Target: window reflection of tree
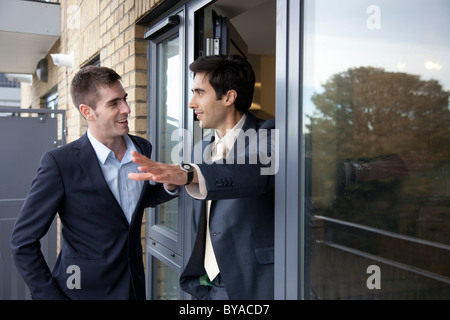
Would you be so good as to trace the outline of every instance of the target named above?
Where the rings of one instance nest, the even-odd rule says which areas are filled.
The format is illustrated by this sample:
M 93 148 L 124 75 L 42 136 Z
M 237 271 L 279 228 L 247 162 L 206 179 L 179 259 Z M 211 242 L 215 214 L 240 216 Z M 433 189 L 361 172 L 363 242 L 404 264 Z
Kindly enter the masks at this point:
M 450 234 L 443 229 L 435 234 L 422 229 L 418 222 L 429 216 L 443 221 L 442 228 L 450 226 L 449 208 L 450 204 L 450 126 L 449 95 L 436 80 L 422 81 L 419 76 L 403 73 L 389 72 L 375 67 L 358 67 L 332 76 L 324 85 L 324 93 L 314 94 L 312 100 L 317 109 L 311 117 L 310 131 L 312 135 L 312 197 L 322 214 L 379 228 L 425 238 L 443 243 L 450 243 Z

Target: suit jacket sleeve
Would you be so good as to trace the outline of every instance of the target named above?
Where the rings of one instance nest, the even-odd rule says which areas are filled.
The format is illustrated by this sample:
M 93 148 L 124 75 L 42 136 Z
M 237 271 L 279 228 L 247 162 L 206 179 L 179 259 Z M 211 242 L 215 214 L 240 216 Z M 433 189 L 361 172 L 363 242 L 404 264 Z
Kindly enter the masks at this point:
M 164 188 L 163 184 L 159 183 L 155 184 L 156 185 L 149 184 L 144 195 L 144 203 L 143 207 L 145 208 L 150 207 L 155 207 L 160 204 L 168 201 L 173 199 L 177 197 L 177 195 L 173 196 L 166 192 Z
M 39 241 L 47 232 L 57 212 L 63 198 L 64 189 L 57 164 L 51 153 L 47 152 L 42 156 L 40 166 L 17 220 L 11 236 L 10 245 L 17 268 L 21 274 L 29 288 L 34 298 L 39 299 L 68 299 L 53 281 L 50 270 L 42 254 Z
M 229 164 L 227 165 L 213 164 L 209 165 L 201 166 L 202 173 L 205 178 L 206 186 L 208 193 L 205 200 L 211 200 L 230 199 L 251 197 L 264 194 L 270 191 L 274 186 L 274 175 L 260 175 L 260 167 L 256 165 L 235 165 Z
M 206 183 L 206 187 L 208 192 L 206 199 L 211 200 L 229 199 L 258 196 L 266 193 L 274 188 L 274 180 L 278 165 L 277 160 L 277 147 L 276 143 L 277 137 L 272 134 L 275 127 L 275 121 L 272 119 L 261 123 L 255 134 L 244 147 L 239 148 L 239 144 L 235 144 L 234 148 L 223 163 L 219 162 L 215 162 L 211 164 L 198 164 Z

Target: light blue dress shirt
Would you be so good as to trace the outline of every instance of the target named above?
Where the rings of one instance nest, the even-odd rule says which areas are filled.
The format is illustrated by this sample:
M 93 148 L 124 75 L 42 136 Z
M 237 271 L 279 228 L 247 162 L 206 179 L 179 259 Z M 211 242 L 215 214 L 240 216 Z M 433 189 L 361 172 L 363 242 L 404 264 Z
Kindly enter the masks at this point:
M 136 148 L 127 134 L 124 137 L 127 147 L 126 151 L 121 161 L 117 160 L 113 151 L 108 148 L 91 135 L 88 129 L 87 135 L 96 153 L 102 171 L 105 179 L 110 189 L 123 211 L 129 223 L 131 223 L 132 218 L 141 194 L 144 183 L 144 181 L 136 181 L 128 178 L 128 173 L 137 173 L 139 165 L 132 162 L 132 158 L 131 151 L 137 151 Z

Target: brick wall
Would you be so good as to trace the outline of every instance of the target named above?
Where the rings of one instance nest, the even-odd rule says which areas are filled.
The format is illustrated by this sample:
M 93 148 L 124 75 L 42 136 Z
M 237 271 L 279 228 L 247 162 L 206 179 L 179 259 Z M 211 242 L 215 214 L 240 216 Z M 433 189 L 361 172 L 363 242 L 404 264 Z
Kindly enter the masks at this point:
M 44 108 L 44 98 L 53 88 L 57 87 L 58 93 L 58 108 L 66 110 L 67 143 L 77 139 L 88 129 L 86 122 L 72 103 L 69 90 L 71 80 L 76 72 L 93 58 L 99 55 L 101 65 L 112 68 L 123 77 L 123 85 L 128 94 L 128 99 L 131 112 L 129 122 L 131 134 L 146 136 L 147 64 L 146 49 L 147 43 L 143 38 L 146 30 L 146 26 L 136 25 L 136 21 L 165 0 L 102 0 L 98 1 L 86 0 L 60 0 L 61 14 L 61 36 L 51 49 L 46 57 L 49 68 L 49 77 L 46 83 L 40 82 L 35 73 L 33 77 L 33 85 L 22 84 L 22 108 Z M 58 67 L 53 64 L 50 53 L 60 53 L 67 54 L 74 53 L 74 68 Z

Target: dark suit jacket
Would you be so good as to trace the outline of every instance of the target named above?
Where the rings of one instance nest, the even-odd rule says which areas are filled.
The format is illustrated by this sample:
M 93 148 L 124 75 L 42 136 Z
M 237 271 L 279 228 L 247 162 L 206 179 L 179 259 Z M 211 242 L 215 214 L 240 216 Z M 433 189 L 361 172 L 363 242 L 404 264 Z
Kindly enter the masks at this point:
M 106 183 L 94 150 L 86 134 L 79 139 L 63 147 L 46 152 L 42 157 L 39 169 L 13 229 L 10 245 L 16 265 L 35 299 L 129 299 L 131 286 L 135 291 L 130 294 L 139 299 L 145 299 L 145 286 L 141 240 L 141 225 L 144 208 L 164 202 L 173 198 L 166 192 L 161 184 L 153 185 L 145 182 L 140 198 L 132 220 L 129 224 L 120 206 Z M 47 232 L 57 212 L 62 222 L 62 233 L 64 240 L 54 268 L 50 271 L 41 253 L 39 241 Z M 152 147 L 146 139 L 129 135 L 138 151 L 150 158 Z M 74 273 L 68 266 L 78 266 L 80 273 L 80 289 L 68 289 L 67 280 Z
M 251 149 L 248 139 L 244 150 L 238 151 L 236 142 L 228 157 L 234 157 L 234 164 L 198 164 L 206 181 L 208 193 L 207 200 L 214 200 L 211 205 L 210 222 L 211 238 L 223 281 L 230 299 L 235 300 L 262 299 L 273 299 L 274 287 L 274 175 L 262 175 L 260 169 L 265 166 L 260 162 L 250 165 L 250 155 L 256 152 L 255 148 Z M 203 266 L 204 256 L 206 224 L 205 217 L 205 201 L 194 200 L 194 219 L 193 223 L 195 239 L 193 251 L 180 279 L 180 285 L 187 292 L 199 299 L 204 299 L 208 291 L 207 287 L 199 285 L 199 277 L 203 276 L 206 272 Z M 243 127 L 243 132 L 254 132 L 259 136 L 263 129 L 273 129 L 275 123 L 273 119 L 266 121 L 257 119 L 249 113 Z M 237 159 L 245 152 L 246 164 L 238 164 Z M 268 153 L 270 152 L 270 130 L 268 130 Z M 203 142 L 203 148 L 209 144 L 209 140 Z

